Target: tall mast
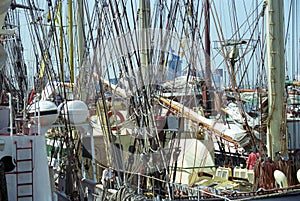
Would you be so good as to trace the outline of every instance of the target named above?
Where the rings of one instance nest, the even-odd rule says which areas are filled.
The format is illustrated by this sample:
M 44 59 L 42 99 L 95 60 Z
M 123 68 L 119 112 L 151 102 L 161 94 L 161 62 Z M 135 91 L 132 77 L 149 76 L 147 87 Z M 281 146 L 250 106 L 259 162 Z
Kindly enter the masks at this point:
M 210 37 L 210 13 L 209 8 L 210 10 L 210 4 L 209 0 L 205 0 L 204 8 L 205 24 L 204 30 L 205 42 L 205 77 L 206 85 L 204 90 L 203 97 L 204 104 L 206 108 L 206 113 L 209 115 L 212 111 L 212 105 L 213 99 L 212 101 L 213 94 L 210 94 L 210 96 L 206 96 L 210 93 L 208 92 L 212 92 L 211 76 L 211 65 L 210 60 L 211 52 L 210 48 L 211 44 Z
M 150 0 L 139 0 L 139 31 L 140 35 L 139 39 L 140 51 L 140 67 L 141 77 L 140 84 L 144 83 L 148 83 L 146 81 L 148 74 L 149 70 L 148 69 L 148 36 L 147 36 L 149 24 L 150 14 Z M 141 178 L 142 177 L 138 176 L 138 194 L 142 193 L 141 192 Z M 144 137 L 144 139 L 147 139 L 147 136 L 145 132 Z M 145 143 L 146 149 L 144 150 L 148 150 L 147 143 Z M 142 170 L 142 168 L 140 165 L 140 170 Z
M 275 153 L 281 151 L 282 137 L 286 131 L 284 128 L 285 123 L 284 102 L 284 93 L 285 75 L 284 46 L 283 5 L 283 0 L 267 0 L 267 29 L 266 27 L 267 34 L 267 50 L 268 72 L 268 94 L 269 116 L 269 120 L 267 123 L 267 135 L 268 155 L 274 159 Z
M 64 61 L 63 57 L 64 59 L 63 48 L 64 50 L 63 41 L 63 27 L 62 10 L 62 0 L 60 0 L 59 3 L 59 18 L 60 26 L 59 24 L 60 35 L 60 39 L 59 52 L 60 68 L 60 81 L 63 82 L 64 82 L 64 62 L 62 61 Z
M 83 9 L 83 0 L 77 0 L 77 10 L 76 14 L 77 28 L 77 37 L 78 55 L 78 66 L 81 67 L 83 63 L 83 61 L 85 50 L 84 33 L 84 29 L 83 25 L 84 20 Z
M 150 19 L 150 0 L 140 0 L 139 3 L 139 13 L 140 11 L 139 19 L 140 17 L 139 21 L 140 35 L 141 33 L 140 40 L 140 59 L 141 67 L 142 77 L 145 83 L 145 79 L 149 76 L 148 73 L 149 71 L 147 67 L 148 67 L 148 42 L 149 40 L 148 31 Z
M 72 12 L 73 12 L 72 0 L 68 0 L 68 26 L 69 46 L 69 68 L 70 76 L 71 90 L 72 88 L 72 83 L 74 83 L 74 77 L 73 48 L 73 16 Z M 67 151 L 68 162 L 66 164 L 66 186 L 65 191 L 67 195 L 71 195 L 73 193 L 74 189 L 74 184 L 76 180 L 73 176 L 71 161 L 72 160 L 74 156 L 72 151 L 73 151 L 69 143 L 73 141 L 72 137 L 73 133 L 73 131 L 68 129 L 69 130 L 68 137 L 69 141 L 67 143 L 68 148 Z
M 83 4 L 83 0 L 77 0 L 76 18 L 77 28 L 77 39 L 76 43 L 77 45 L 78 65 L 78 69 L 79 73 L 78 74 L 78 78 L 76 81 L 76 86 L 78 87 L 79 93 L 77 94 L 79 99 L 85 101 L 87 98 L 87 91 L 83 88 L 86 86 L 84 82 L 86 75 L 86 71 L 83 66 L 83 64 L 85 53 L 85 40 L 84 23 L 84 19 Z
M 70 56 L 69 61 L 70 79 L 70 83 L 74 83 L 74 66 L 73 49 L 73 11 L 72 0 L 68 0 L 68 21 L 69 33 L 68 31 L 69 39 L 69 49 L 70 47 L 69 58 Z

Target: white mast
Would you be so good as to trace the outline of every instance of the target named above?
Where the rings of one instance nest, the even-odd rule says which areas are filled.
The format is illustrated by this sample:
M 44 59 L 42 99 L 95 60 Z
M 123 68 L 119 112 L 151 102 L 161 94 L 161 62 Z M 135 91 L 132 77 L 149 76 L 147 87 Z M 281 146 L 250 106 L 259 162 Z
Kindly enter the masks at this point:
M 284 58 L 284 31 L 283 4 L 283 0 L 267 0 L 267 29 L 266 27 L 267 35 L 267 50 L 268 72 L 268 84 L 269 118 L 267 124 L 267 133 L 268 155 L 274 159 L 275 153 L 281 151 L 282 137 L 286 132 L 283 126 L 285 125 L 284 110 L 284 95 L 285 73 Z

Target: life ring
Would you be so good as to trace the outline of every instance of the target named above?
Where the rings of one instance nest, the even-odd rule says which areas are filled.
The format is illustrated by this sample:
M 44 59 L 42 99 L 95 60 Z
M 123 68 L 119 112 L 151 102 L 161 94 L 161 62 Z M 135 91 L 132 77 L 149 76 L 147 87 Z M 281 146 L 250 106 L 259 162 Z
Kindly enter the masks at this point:
M 109 111 L 108 114 L 108 118 L 111 123 L 111 118 L 114 118 L 112 119 L 114 123 L 115 123 L 115 124 L 116 125 L 111 127 L 113 131 L 114 130 L 118 130 L 122 127 L 118 126 L 117 125 L 125 121 L 125 119 L 121 112 L 118 111 L 118 112 Z M 117 121 L 115 122 L 114 121 L 115 119 Z

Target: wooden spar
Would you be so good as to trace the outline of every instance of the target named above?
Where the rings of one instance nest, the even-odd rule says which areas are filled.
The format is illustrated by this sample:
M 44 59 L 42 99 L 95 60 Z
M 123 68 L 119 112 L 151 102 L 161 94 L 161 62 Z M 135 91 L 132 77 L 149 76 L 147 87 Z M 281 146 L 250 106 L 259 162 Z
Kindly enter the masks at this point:
M 125 90 L 119 87 L 117 86 L 119 85 L 115 85 L 111 83 L 107 80 L 106 80 L 101 77 L 99 79 L 99 76 L 95 73 L 93 73 L 92 76 L 98 81 L 100 80 L 103 84 L 107 86 L 111 89 L 117 93 L 115 94 L 117 94 L 124 98 L 127 96 Z
M 220 137 L 227 141 L 235 144 L 236 145 L 239 143 L 227 135 L 226 137 L 223 132 L 224 129 L 220 130 L 217 129 L 217 127 L 214 127 L 214 122 L 210 119 L 208 119 L 197 114 L 192 110 L 190 108 L 186 108 L 183 110 L 183 106 L 176 102 L 162 97 L 157 98 L 162 102 L 170 107 L 180 113 L 183 111 L 183 113 L 186 117 L 194 121 L 199 123 L 203 126 L 214 132 Z M 126 92 L 122 89 L 120 88 L 116 85 L 109 83 L 110 82 L 103 79 L 101 79 L 101 83 L 102 82 L 113 90 L 119 95 L 122 97 L 126 97 Z M 212 122 L 209 125 L 208 121 Z M 97 77 L 96 74 L 95 77 Z
M 217 135 L 223 139 L 236 145 L 239 143 L 230 137 L 225 135 L 224 136 L 223 129 L 224 131 L 223 127 L 222 130 L 218 130 L 217 127 L 214 126 L 215 122 L 212 120 L 199 115 L 189 108 L 186 107 L 175 101 L 170 100 L 162 97 L 158 97 L 159 101 L 160 101 L 173 109 L 178 112 L 181 113 L 186 117 L 200 124 L 206 128 L 212 131 Z
M 268 0 L 267 3 L 267 42 L 268 76 L 268 95 L 269 115 L 267 125 L 267 137 L 268 155 L 274 159 L 276 152 L 283 151 L 281 146 L 283 141 L 282 136 L 287 134 L 283 126 L 285 125 L 285 118 L 283 117 L 284 107 L 284 83 L 285 78 L 284 43 L 283 8 L 283 0 Z
M 264 89 L 237 89 L 237 90 L 230 88 L 225 88 L 225 91 L 228 92 L 237 92 L 241 93 L 250 92 L 262 93 L 266 93 L 268 91 Z
M 236 145 L 239 143 L 230 137 L 225 135 L 224 136 L 223 128 L 219 130 L 215 127 L 214 126 L 215 123 L 210 119 L 208 119 L 199 115 L 189 108 L 186 108 L 179 103 L 162 97 L 157 98 L 163 103 L 180 113 L 183 111 L 184 116 L 198 123 L 212 131 L 216 134 L 223 139 Z M 102 82 L 113 90 L 119 95 L 122 97 L 126 97 L 126 94 L 124 90 L 120 88 L 116 85 L 114 85 L 103 79 L 101 79 Z M 207 122 L 209 121 L 210 123 Z

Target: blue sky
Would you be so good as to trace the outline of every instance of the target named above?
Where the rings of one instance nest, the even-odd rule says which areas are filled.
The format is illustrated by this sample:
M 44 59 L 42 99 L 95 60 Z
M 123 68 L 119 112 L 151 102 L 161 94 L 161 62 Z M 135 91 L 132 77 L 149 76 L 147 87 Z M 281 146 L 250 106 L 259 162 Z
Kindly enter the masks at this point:
M 214 4 L 218 13 L 222 27 L 228 27 L 228 28 L 222 28 L 225 40 L 232 36 L 232 28 L 231 21 L 236 11 L 237 18 L 240 24 L 245 21 L 246 17 L 245 13 L 249 14 L 254 8 L 258 6 L 259 8 L 257 12 L 260 12 L 262 5 L 262 0 L 257 1 L 255 0 L 213 0 Z M 294 53 L 293 49 L 299 49 L 297 31 L 299 28 L 298 21 L 294 21 L 289 24 L 287 22 L 285 26 L 289 26 L 289 31 L 287 33 L 287 46 L 288 44 L 287 53 L 287 74 L 291 77 L 297 75 L 298 71 L 290 67 L 293 66 L 298 65 L 296 58 L 297 53 Z M 20 10 L 21 18 L 22 38 L 25 43 L 24 47 L 25 61 L 27 62 L 27 66 L 35 66 L 35 60 L 34 55 L 32 50 L 32 46 L 28 39 L 30 38 L 29 36 L 28 23 L 23 15 L 24 11 Z M 285 14 L 287 20 L 287 14 L 289 10 L 290 3 L 293 2 L 296 11 L 299 6 L 298 2 L 294 0 L 284 0 L 285 8 Z M 219 40 L 217 36 L 214 23 L 211 15 L 212 26 L 211 24 L 211 41 Z M 38 6 L 42 8 L 47 8 L 47 1 L 43 0 L 35 1 Z M 254 13 L 252 19 L 250 18 L 246 24 L 251 22 L 258 13 Z M 22 0 L 17 0 L 17 3 L 24 4 L 28 1 Z M 220 64 L 216 58 L 215 65 L 219 66 Z M 242 26 L 241 31 L 245 30 L 247 26 Z M 217 53 L 215 51 L 212 46 L 212 48 L 213 55 Z M 42 16 L 44 18 L 47 16 L 45 11 Z M 66 14 L 67 13 L 66 8 L 63 12 Z M 237 34 L 235 39 L 239 39 Z M 138 1 L 136 1 L 136 6 L 138 5 Z M 66 0 L 62 1 L 66 4 Z M 51 1 L 54 3 L 54 0 Z M 89 4 L 92 6 L 92 3 Z

